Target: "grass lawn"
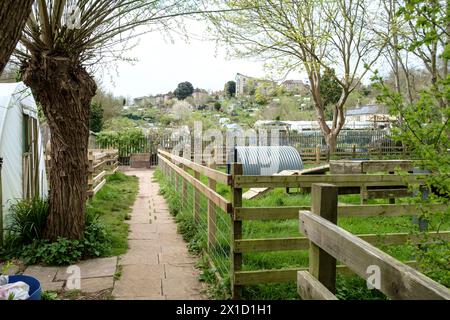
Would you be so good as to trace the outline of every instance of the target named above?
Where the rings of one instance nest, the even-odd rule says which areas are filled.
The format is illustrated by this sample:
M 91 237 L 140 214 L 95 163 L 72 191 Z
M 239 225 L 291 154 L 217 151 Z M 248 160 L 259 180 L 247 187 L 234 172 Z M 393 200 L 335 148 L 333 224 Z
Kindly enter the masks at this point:
M 105 225 L 106 229 L 111 234 L 112 248 L 110 255 L 113 256 L 125 253 L 128 248 L 127 239 L 129 225 L 124 221 L 128 219 L 139 188 L 138 183 L 138 178 L 134 176 L 128 176 L 122 173 L 118 172 L 107 178 L 107 182 L 103 188 L 99 191 L 87 205 L 87 210 L 91 213 L 98 215 L 101 223 Z

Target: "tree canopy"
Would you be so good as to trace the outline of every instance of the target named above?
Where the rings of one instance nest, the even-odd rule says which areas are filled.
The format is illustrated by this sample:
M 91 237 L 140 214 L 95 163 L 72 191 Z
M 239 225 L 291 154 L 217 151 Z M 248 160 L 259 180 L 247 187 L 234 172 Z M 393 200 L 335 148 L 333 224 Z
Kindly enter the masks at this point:
M 186 81 L 186 82 L 179 83 L 177 87 L 174 92 L 175 97 L 179 100 L 183 100 L 190 96 L 194 93 L 194 88 L 192 84 L 190 82 Z
M 236 92 L 236 82 L 234 81 L 229 81 L 225 84 L 224 88 L 224 92 L 228 97 L 232 97 L 235 96 Z

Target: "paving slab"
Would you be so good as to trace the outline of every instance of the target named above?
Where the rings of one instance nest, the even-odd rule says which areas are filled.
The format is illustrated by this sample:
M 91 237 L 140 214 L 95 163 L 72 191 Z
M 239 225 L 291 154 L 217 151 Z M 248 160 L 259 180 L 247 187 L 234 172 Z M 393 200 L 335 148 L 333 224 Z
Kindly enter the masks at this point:
M 59 267 L 50 267 L 37 265 L 33 265 L 26 268 L 23 274 L 31 276 L 39 280 L 40 282 L 45 283 L 50 283 L 55 280 L 55 278 L 59 269 Z
M 117 257 L 111 257 L 107 258 L 101 258 L 88 260 L 80 262 L 76 264 L 80 269 L 81 275 L 80 273 L 81 279 L 94 278 L 103 277 L 114 276 L 116 271 L 117 261 Z M 55 278 L 57 281 L 66 280 L 71 274 L 67 272 L 67 266 L 59 268 Z
M 108 289 L 112 289 L 114 285 L 114 278 L 112 277 L 98 277 L 100 278 L 96 278 L 82 279 L 80 284 L 81 286 L 81 291 L 87 293 L 93 293 L 101 291 Z

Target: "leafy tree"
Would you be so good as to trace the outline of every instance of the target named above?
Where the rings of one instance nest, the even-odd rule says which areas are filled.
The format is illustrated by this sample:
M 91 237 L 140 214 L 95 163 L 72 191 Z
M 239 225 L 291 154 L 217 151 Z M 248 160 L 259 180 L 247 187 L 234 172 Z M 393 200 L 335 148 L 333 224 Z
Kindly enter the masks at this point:
M 450 189 L 450 107 L 448 101 L 450 94 L 450 76 L 447 69 L 450 52 L 450 47 L 448 41 L 450 34 L 448 26 L 450 19 L 448 6 L 439 1 L 428 1 L 406 0 L 400 8 L 396 16 L 407 23 L 413 36 L 406 39 L 398 53 L 399 64 L 405 65 L 405 61 L 400 61 L 410 54 L 419 55 L 423 64 L 416 66 L 429 74 L 431 81 L 421 91 L 416 99 L 412 99 L 409 92 L 403 92 L 394 87 L 387 85 L 383 78 L 377 75 L 374 78 L 377 87 L 380 91 L 379 101 L 383 103 L 390 108 L 392 114 L 400 118 L 393 131 L 394 137 L 401 141 L 409 147 L 413 157 L 418 158 L 417 163 L 424 169 L 432 171 L 437 174 L 425 178 L 426 189 L 435 191 L 430 193 L 428 199 L 417 199 L 422 203 L 430 201 L 440 201 L 448 206 L 439 213 L 433 211 L 433 220 L 429 222 L 437 224 L 431 227 L 439 229 L 440 225 L 449 221 L 450 217 L 449 203 Z M 427 246 L 425 250 L 416 250 L 419 266 L 424 267 L 425 273 L 446 285 L 450 285 L 450 275 L 447 266 L 450 244 L 447 240 Z M 426 217 L 429 213 L 424 206 L 418 206 Z M 446 66 L 441 68 L 436 66 Z
M 186 81 L 179 84 L 178 85 L 174 92 L 175 97 L 179 100 L 183 100 L 192 95 L 194 91 L 194 89 L 193 85 L 189 82 Z
M 0 73 L 1 75 L 10 57 L 20 38 L 23 29 L 32 9 L 33 0 L 24 0 L 20 1 L 14 0 L 0 0 L 0 21 L 3 21 L 0 25 Z
M 214 102 L 214 107 L 215 111 L 221 111 L 222 106 L 220 102 L 219 101 L 215 101 L 217 102 Z
M 225 84 L 224 91 L 226 95 L 226 96 L 230 97 L 234 97 L 236 93 L 236 82 L 234 81 L 229 81 Z
M 376 6 L 372 6 L 368 0 L 343 1 L 307 0 L 300 1 L 241 0 L 225 1 L 225 6 L 232 11 L 209 15 L 215 27 L 217 40 L 227 43 L 238 57 L 257 56 L 274 63 L 274 67 L 283 72 L 301 69 L 308 75 L 311 93 L 317 115 L 317 121 L 331 151 L 336 151 L 337 137 L 345 122 L 344 106 L 349 95 L 360 83 L 362 78 L 380 57 L 385 45 L 385 41 L 379 41 L 380 37 L 372 22 L 376 20 Z M 342 89 L 342 93 L 337 103 L 333 105 L 333 120 L 330 127 L 325 121 L 325 105 L 320 91 L 321 73 L 328 68 L 339 68 L 339 76 L 334 77 Z
M 20 60 L 22 79 L 25 84 L 30 87 L 37 101 L 41 105 L 51 131 L 51 152 L 52 164 L 49 175 L 50 190 L 49 197 L 49 213 L 45 233 L 46 239 L 55 240 L 59 237 L 74 239 L 81 239 L 83 235 L 87 193 L 88 148 L 90 109 L 91 102 L 96 93 L 97 86 L 92 73 L 93 69 L 117 59 L 126 59 L 123 54 L 129 46 L 129 39 L 139 35 L 135 28 L 145 25 L 149 28 L 143 31 L 171 29 L 175 23 L 175 17 L 190 14 L 201 13 L 202 9 L 194 6 L 190 0 L 170 0 L 164 1 L 142 0 L 98 0 L 94 1 L 78 0 L 40 0 L 33 3 L 33 18 L 29 19 L 20 39 L 20 45 L 16 51 L 16 58 Z
M 90 130 L 94 132 L 99 132 L 102 130 L 103 126 L 103 109 L 101 104 L 96 103 L 92 103 L 91 105 L 90 122 Z

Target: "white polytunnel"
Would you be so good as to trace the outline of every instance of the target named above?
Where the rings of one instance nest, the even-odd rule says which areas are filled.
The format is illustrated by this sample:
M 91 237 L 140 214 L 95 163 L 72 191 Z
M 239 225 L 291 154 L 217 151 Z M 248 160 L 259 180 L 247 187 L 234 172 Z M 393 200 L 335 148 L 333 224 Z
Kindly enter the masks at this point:
M 37 196 L 44 198 L 48 195 L 48 186 L 45 163 L 44 152 L 44 147 L 41 135 L 37 107 L 30 89 L 21 82 L 19 83 L 10 83 L 0 84 L 0 156 L 3 160 L 1 175 L 1 191 L 3 223 L 5 225 L 8 220 L 8 212 L 11 204 L 18 200 L 31 198 Z

